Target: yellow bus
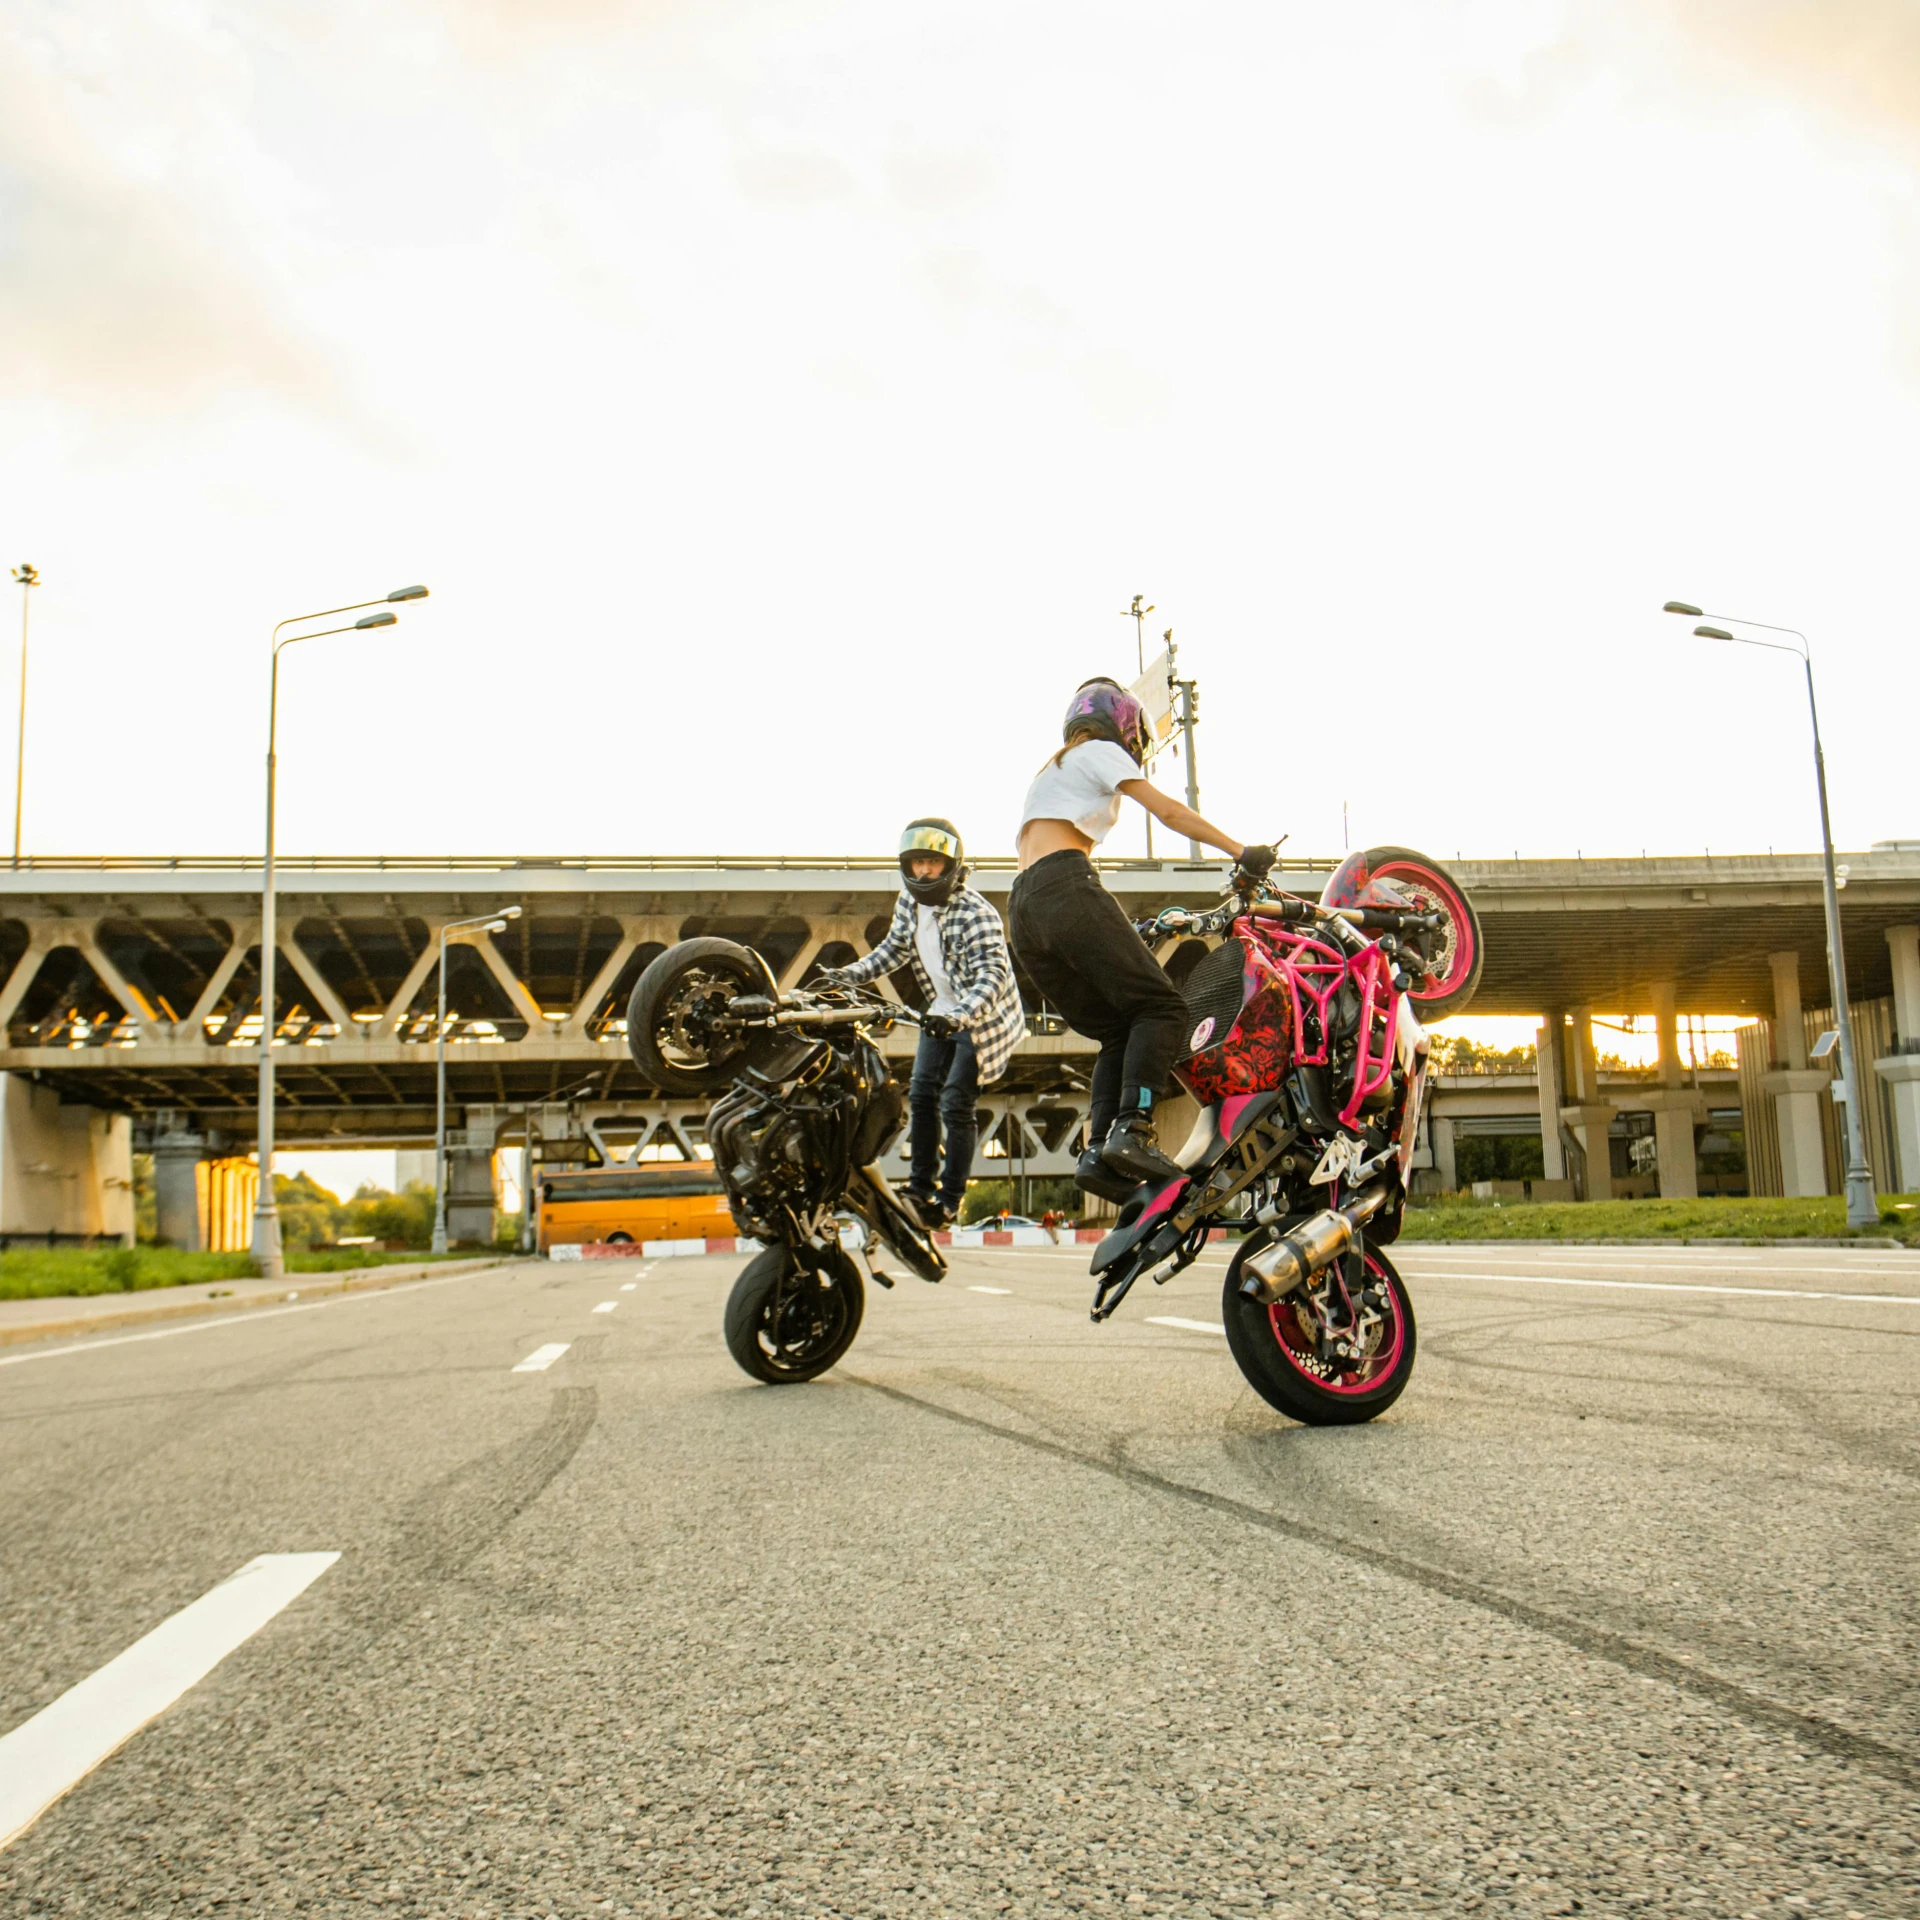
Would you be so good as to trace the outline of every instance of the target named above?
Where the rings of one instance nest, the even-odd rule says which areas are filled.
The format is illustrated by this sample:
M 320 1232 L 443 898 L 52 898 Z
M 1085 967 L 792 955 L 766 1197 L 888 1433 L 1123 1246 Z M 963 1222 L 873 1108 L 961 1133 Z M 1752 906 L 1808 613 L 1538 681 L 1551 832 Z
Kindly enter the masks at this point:
M 555 1245 L 602 1243 L 628 1244 L 650 1241 L 731 1237 L 736 1233 L 722 1185 L 709 1160 L 674 1160 L 547 1173 L 539 1177 L 539 1247 L 543 1252 Z

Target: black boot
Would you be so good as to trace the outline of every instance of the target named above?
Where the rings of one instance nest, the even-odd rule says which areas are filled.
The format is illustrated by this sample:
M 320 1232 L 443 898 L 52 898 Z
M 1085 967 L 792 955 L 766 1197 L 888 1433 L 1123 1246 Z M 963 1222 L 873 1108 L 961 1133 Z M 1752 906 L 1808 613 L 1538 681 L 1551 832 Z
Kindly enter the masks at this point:
M 1120 1203 L 1130 1197 L 1139 1182 L 1112 1174 L 1103 1164 L 1101 1147 L 1097 1145 L 1088 1148 L 1080 1155 L 1076 1166 L 1075 1181 L 1081 1189 L 1100 1198 Z
M 1101 1166 L 1110 1174 L 1136 1184 L 1144 1181 L 1159 1184 L 1181 1177 L 1182 1169 L 1159 1150 L 1154 1140 L 1151 1118 L 1144 1110 L 1120 1115 L 1100 1151 Z

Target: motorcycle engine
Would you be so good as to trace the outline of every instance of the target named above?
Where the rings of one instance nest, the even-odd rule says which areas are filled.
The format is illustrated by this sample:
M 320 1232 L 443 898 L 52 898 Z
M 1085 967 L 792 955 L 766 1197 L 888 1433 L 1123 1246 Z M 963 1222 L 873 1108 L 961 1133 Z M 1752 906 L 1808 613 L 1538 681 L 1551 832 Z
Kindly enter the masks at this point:
M 716 1105 L 708 1119 L 708 1135 L 714 1149 L 716 1168 L 727 1191 L 732 1212 L 738 1225 L 760 1238 L 779 1238 L 783 1213 L 808 1213 L 818 1202 L 819 1169 L 805 1119 L 752 1092 L 738 1088 Z

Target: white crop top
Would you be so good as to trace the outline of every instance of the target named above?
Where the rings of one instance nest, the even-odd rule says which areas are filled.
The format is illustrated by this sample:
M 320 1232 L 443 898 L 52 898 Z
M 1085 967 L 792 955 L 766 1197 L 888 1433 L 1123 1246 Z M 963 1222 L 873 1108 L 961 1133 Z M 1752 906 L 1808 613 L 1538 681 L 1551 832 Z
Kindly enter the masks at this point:
M 1048 761 L 1031 784 L 1015 836 L 1033 819 L 1066 820 L 1096 844 L 1104 840 L 1118 822 L 1122 798 L 1118 790 L 1121 782 L 1145 778 L 1141 768 L 1121 746 L 1108 740 L 1091 740 L 1069 749 L 1057 762 Z

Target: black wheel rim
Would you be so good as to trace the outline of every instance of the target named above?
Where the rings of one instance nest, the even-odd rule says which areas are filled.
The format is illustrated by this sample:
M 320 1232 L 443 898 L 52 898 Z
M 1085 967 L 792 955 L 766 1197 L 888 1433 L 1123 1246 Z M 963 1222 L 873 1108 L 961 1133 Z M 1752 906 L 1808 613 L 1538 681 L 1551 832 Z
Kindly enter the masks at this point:
M 694 1076 L 710 1073 L 744 1045 L 738 1029 L 720 1029 L 716 1023 L 734 997 L 743 991 L 743 983 L 731 973 L 696 965 L 679 978 L 655 1018 L 654 1042 L 663 1061 L 674 1070 Z
M 846 1331 L 849 1309 L 846 1291 L 827 1273 L 797 1266 L 789 1268 L 778 1287 L 768 1296 L 757 1330 L 758 1343 L 770 1367 L 783 1372 L 802 1371 L 831 1353 Z

